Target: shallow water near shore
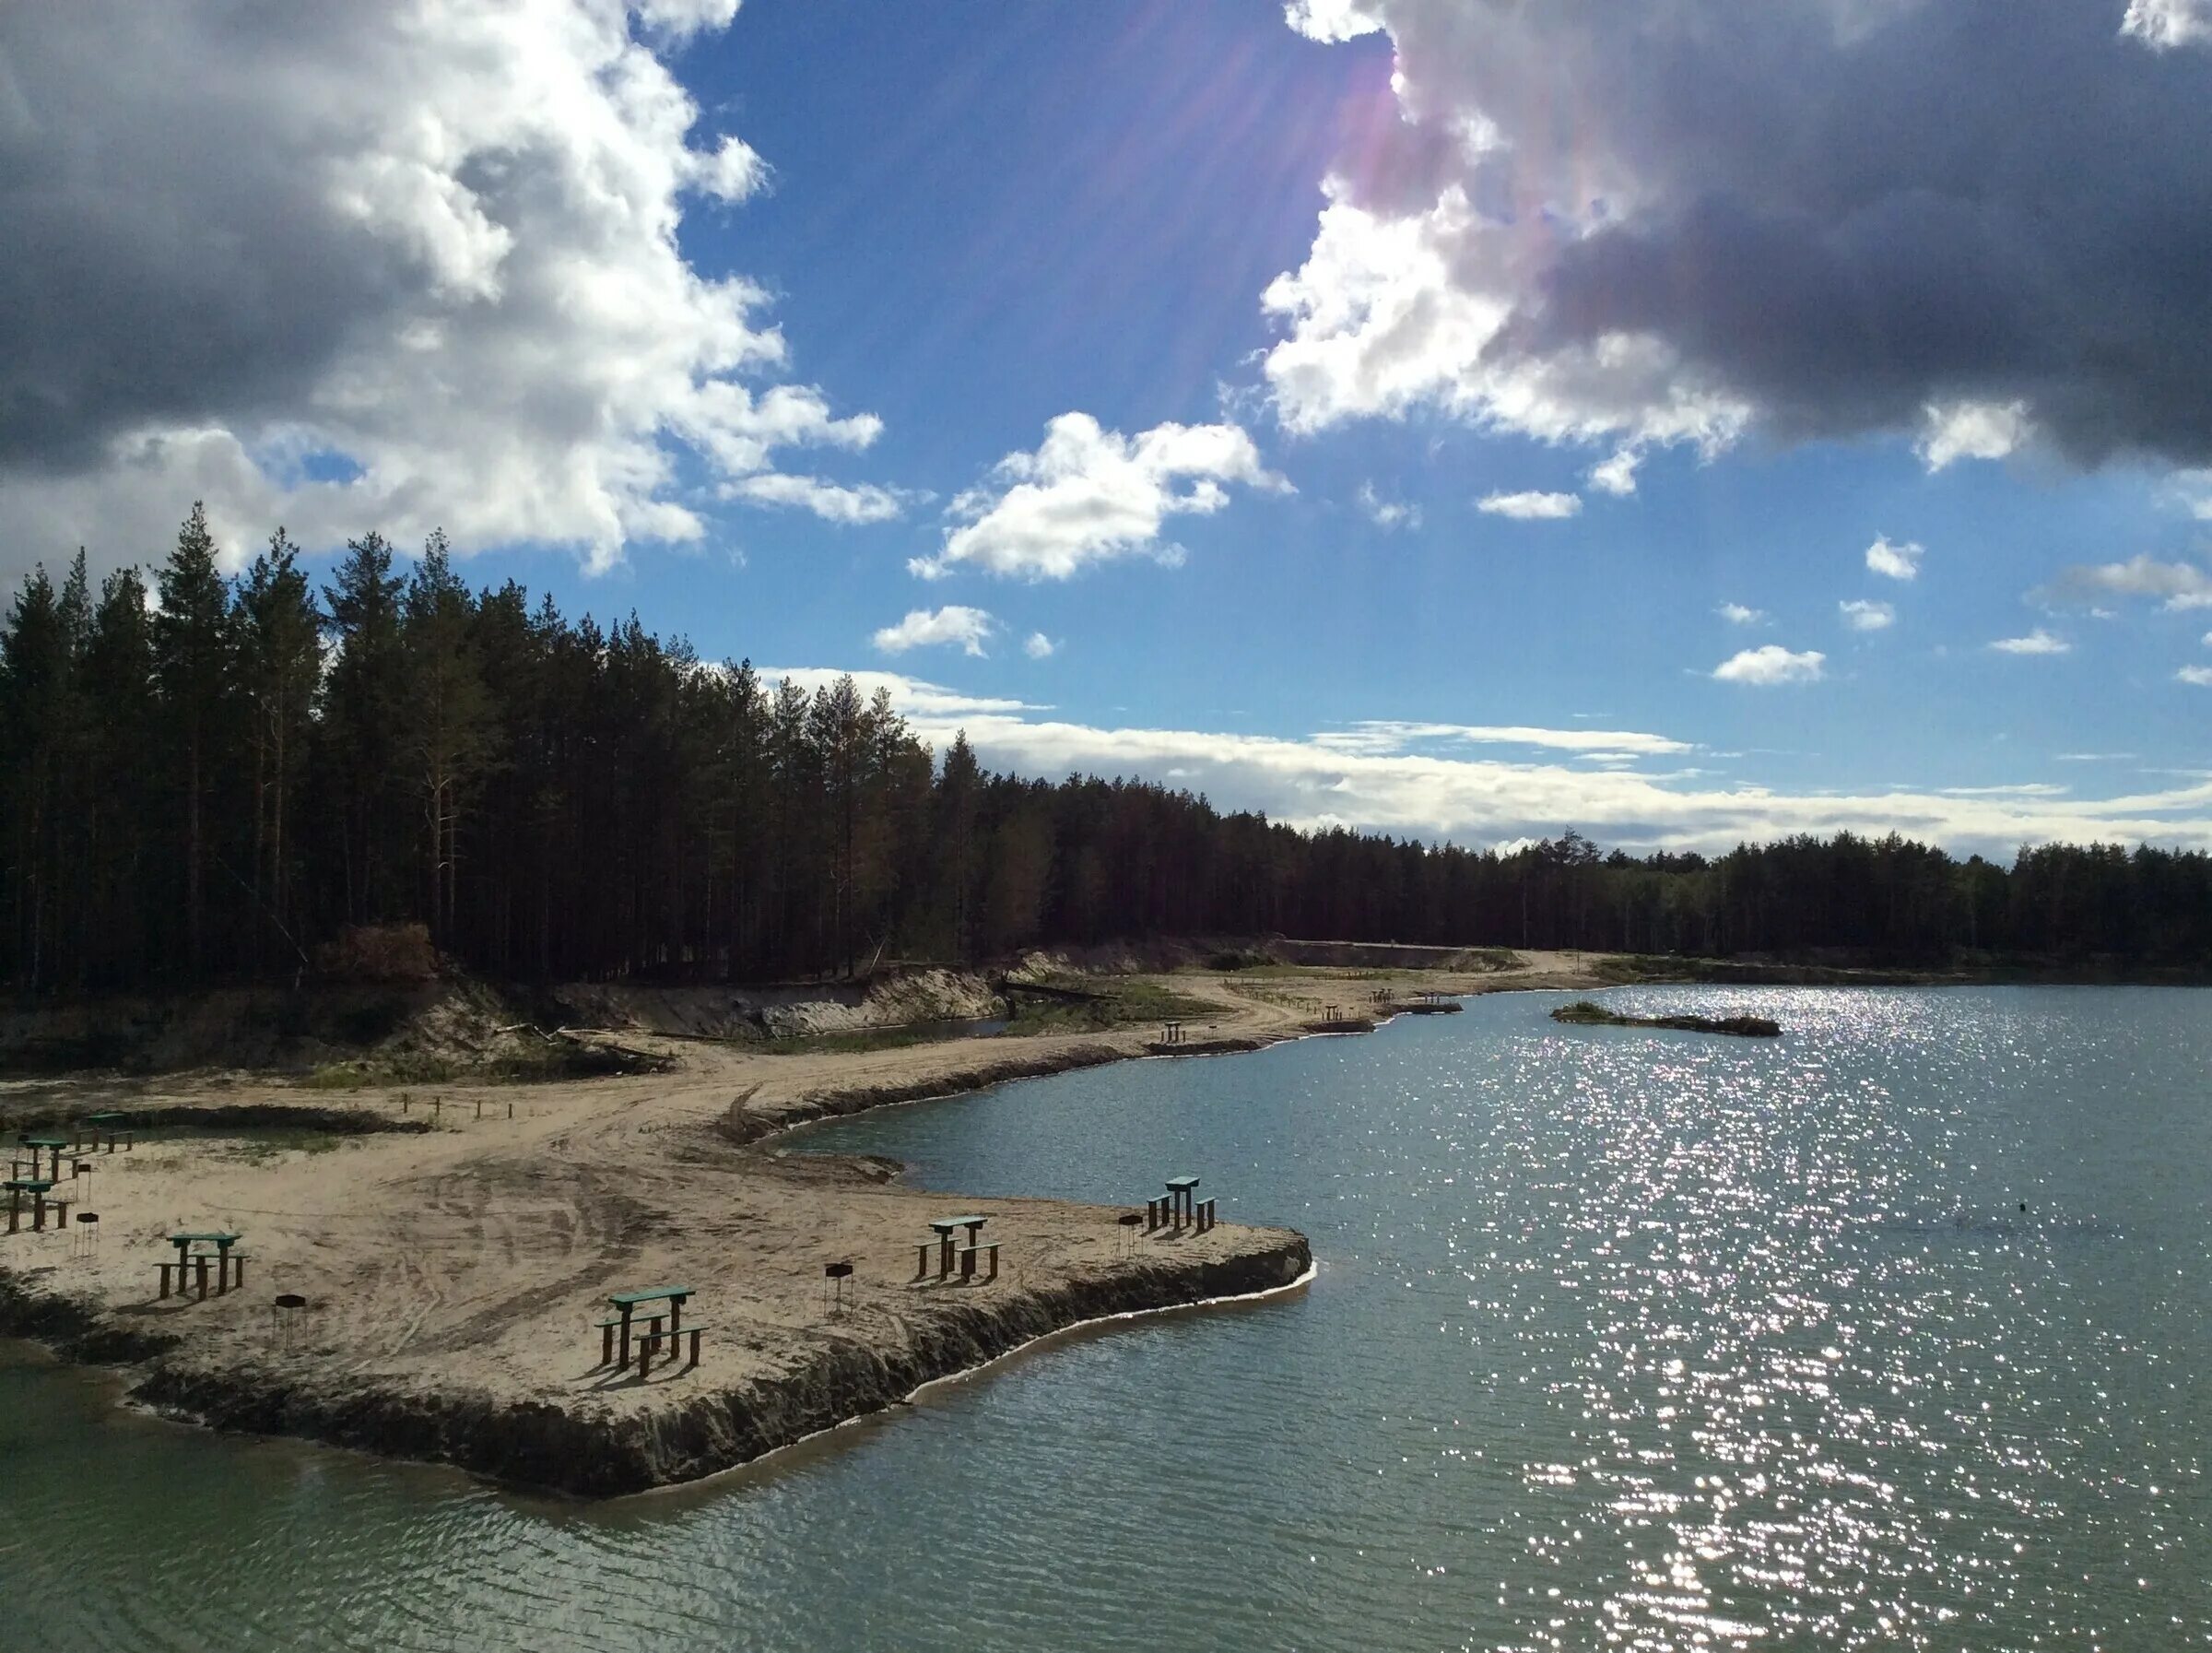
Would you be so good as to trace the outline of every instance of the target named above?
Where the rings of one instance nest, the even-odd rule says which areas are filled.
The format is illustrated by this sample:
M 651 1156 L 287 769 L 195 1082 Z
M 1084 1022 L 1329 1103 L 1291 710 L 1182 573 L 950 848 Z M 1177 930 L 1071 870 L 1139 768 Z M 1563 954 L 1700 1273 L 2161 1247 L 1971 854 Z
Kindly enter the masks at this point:
M 1288 1223 L 1309 1234 L 1323 1270 L 1305 1293 L 1250 1306 L 1149 1318 L 1068 1340 L 711 1485 L 595 1508 L 522 1498 L 436 1472 L 298 1445 L 231 1441 L 116 1412 L 100 1381 L 0 1355 L 0 1582 L 40 1646 L 112 1649 L 641 1647 L 1139 1648 L 1188 1638 L 1216 1648 L 2170 1647 L 2212 1641 L 2212 994 L 2183 989 L 1638 990 L 1605 996 L 1634 1012 L 1772 1015 L 1788 1032 L 1777 1042 L 1552 1024 L 1556 994 L 1500 995 L 1362 1038 L 1311 1039 L 1251 1056 L 1123 1064 L 837 1122 L 792 1138 L 794 1147 L 893 1154 L 927 1187 L 1132 1202 L 1189 1171 L 1230 1221 Z

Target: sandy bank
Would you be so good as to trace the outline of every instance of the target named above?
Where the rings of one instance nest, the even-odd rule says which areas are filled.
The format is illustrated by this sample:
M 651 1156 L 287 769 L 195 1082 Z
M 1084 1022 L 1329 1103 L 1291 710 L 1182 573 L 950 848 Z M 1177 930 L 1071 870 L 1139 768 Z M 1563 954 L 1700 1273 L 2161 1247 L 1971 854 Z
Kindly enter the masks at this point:
M 610 1495 L 712 1474 L 866 1412 L 1051 1332 L 1103 1316 L 1281 1287 L 1311 1267 L 1301 1235 L 1227 1220 L 1265 1212 L 1265 1191 L 1219 1186 L 1225 1221 L 1207 1234 L 1163 1234 L 1131 1244 L 1121 1207 L 925 1194 L 900 1185 L 881 1163 L 781 1154 L 767 1139 L 805 1120 L 1147 1054 L 1157 1026 L 782 1056 L 670 1037 L 671 1071 L 558 1084 L 438 1088 L 432 1128 L 419 1129 L 426 1093 L 369 1090 L 335 1100 L 249 1075 L 206 1075 L 122 1089 L 79 1081 L 0 1097 L 0 1108 L 76 1115 L 119 1103 L 157 1127 L 132 1152 L 89 1156 L 79 1208 L 101 1214 L 97 1249 L 59 1233 L 0 1237 L 0 1332 L 37 1338 L 70 1359 L 127 1364 L 133 1398 L 222 1428 L 304 1436 L 587 1495 Z M 1200 1042 L 1257 1047 L 1381 993 L 1583 985 L 1561 961 L 1536 959 L 1508 972 L 1412 981 L 1320 971 L 1170 978 L 1215 1012 L 1189 1031 Z M 697 1288 L 686 1319 L 706 1327 L 700 1364 L 613 1375 L 597 1365 L 606 1294 L 665 1283 Z M 173 1229 L 237 1231 L 249 1259 L 246 1288 L 204 1303 L 155 1295 L 156 1266 Z M 957 1209 L 983 1214 L 1002 1248 L 998 1278 L 964 1283 L 916 1278 L 916 1246 L 930 1219 Z M 301 1126 L 255 1133 L 255 1108 L 300 1109 L 311 1102 L 378 1130 Z M 825 1264 L 853 1264 L 841 1311 L 824 1298 Z M 280 1292 L 308 1299 L 288 1316 L 271 1305 Z

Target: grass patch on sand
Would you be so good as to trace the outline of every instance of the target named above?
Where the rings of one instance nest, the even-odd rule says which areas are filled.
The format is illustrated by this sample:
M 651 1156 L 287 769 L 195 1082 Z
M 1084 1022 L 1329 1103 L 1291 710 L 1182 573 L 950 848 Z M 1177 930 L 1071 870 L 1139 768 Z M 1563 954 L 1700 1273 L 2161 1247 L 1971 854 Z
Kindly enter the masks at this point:
M 846 1054 L 898 1049 L 930 1044 L 993 1036 L 986 1033 L 965 1031 L 965 1024 L 939 1021 L 813 1034 L 792 1034 L 768 1038 L 752 1046 L 768 1055 Z
M 219 1151 L 225 1157 L 241 1160 L 251 1163 L 262 1163 L 289 1152 L 317 1155 L 334 1151 L 345 1145 L 358 1145 L 361 1137 L 343 1137 L 330 1132 L 299 1129 L 272 1131 L 228 1142 Z
M 312 1091 L 347 1092 L 394 1085 L 492 1083 L 541 1083 L 665 1070 L 670 1065 L 665 1059 L 620 1047 L 563 1039 L 538 1047 L 474 1061 L 418 1054 L 400 1054 L 321 1065 L 297 1081 L 300 1088 Z
M 1134 1023 L 1197 1021 L 1220 1016 L 1223 1008 L 1216 1002 L 1175 991 L 1152 979 L 1141 977 L 1087 977 L 1040 984 L 1085 996 L 1078 998 L 1059 999 L 1018 996 L 1006 1035 L 1100 1032 Z

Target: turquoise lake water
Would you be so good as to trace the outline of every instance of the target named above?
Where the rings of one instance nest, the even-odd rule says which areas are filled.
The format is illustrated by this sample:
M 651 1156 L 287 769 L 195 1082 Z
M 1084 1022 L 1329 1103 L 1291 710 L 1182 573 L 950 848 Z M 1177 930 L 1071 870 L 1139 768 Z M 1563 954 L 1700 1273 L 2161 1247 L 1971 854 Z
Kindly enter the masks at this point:
M 1311 1235 L 1322 1272 L 1301 1294 L 1080 1335 L 710 1486 L 594 1509 L 494 1493 L 459 1477 L 289 1444 L 230 1441 L 116 1412 L 102 1384 L 19 1354 L 0 1362 L 0 1645 L 70 1648 L 1152 1648 L 1188 1638 L 1207 1648 L 2185 1647 L 2212 1638 L 2212 995 L 2143 989 L 1646 990 L 1606 996 L 1621 1007 L 1772 1014 L 1791 1031 L 1778 1042 L 1556 1026 L 1552 995 L 1503 995 L 1358 1039 L 1311 1040 L 1247 1057 L 1123 1065 L 862 1117 L 806 1134 L 804 1146 L 896 1154 L 925 1187 L 1126 1201 L 1177 1170 L 1200 1174 L 1228 1219 L 1293 1224 Z

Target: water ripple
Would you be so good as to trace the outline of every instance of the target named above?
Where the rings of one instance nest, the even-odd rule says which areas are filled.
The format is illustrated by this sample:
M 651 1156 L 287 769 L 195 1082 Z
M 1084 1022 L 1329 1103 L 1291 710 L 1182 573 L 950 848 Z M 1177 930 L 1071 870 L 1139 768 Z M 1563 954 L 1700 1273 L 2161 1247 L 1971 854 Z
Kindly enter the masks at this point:
M 1613 996 L 1634 1010 L 1771 1014 L 1791 1030 L 1775 1043 L 1551 1024 L 1543 997 L 1488 999 L 1367 1039 L 1308 1042 L 1242 1059 L 1100 1069 L 826 1128 L 815 1143 L 901 1156 L 932 1186 L 1126 1200 L 1172 1169 L 1200 1171 L 1226 1215 L 1291 1222 L 1308 1231 L 1325 1267 L 1308 1293 L 1247 1312 L 1135 1324 L 932 1394 L 910 1414 L 717 1487 L 596 1509 L 500 1496 L 452 1477 L 280 1444 L 241 1445 L 113 1415 L 90 1386 L 28 1365 L 0 1368 L 0 1572 L 65 1647 L 168 1649 L 743 1647 L 1147 1648 L 1178 1638 L 1230 1648 L 2171 1647 L 2212 1642 L 2206 1419 L 2212 1400 L 2206 996 L 2130 990 L 1898 992 L 1645 989 Z

